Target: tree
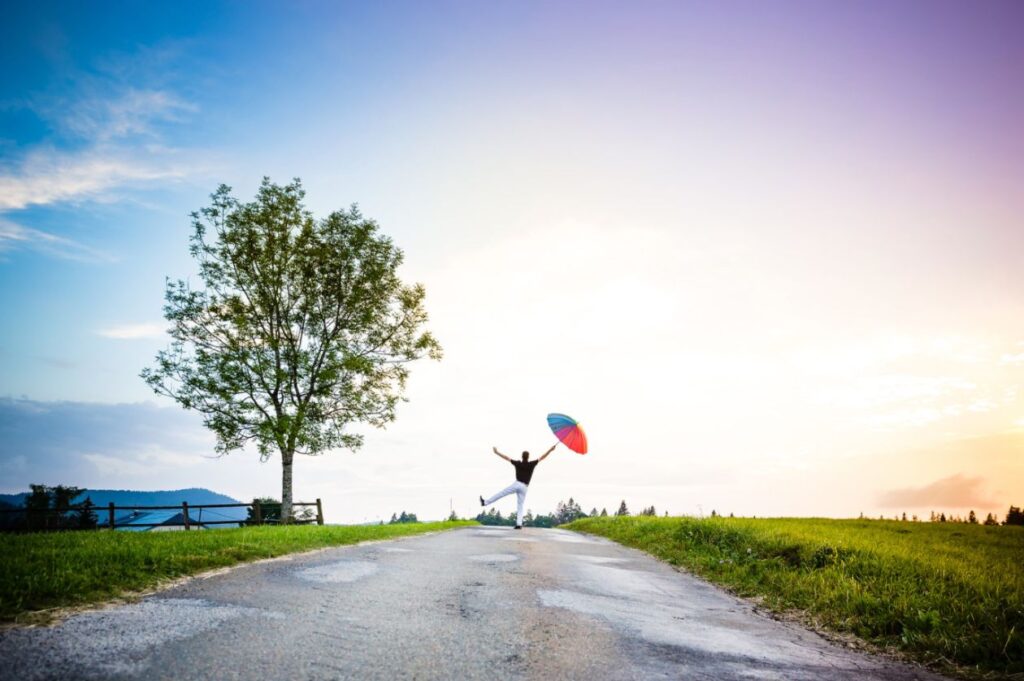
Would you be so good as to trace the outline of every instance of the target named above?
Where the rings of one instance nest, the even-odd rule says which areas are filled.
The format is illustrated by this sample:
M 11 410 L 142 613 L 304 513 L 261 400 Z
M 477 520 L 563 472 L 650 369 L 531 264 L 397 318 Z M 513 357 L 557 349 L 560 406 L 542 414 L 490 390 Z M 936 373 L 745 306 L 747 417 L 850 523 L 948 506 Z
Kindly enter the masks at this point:
M 450 522 L 458 521 L 459 519 L 455 511 L 451 510 L 450 514 L 447 519 Z
M 1003 525 L 1024 525 L 1024 512 L 1018 507 L 1011 505 L 1003 523 Z
M 304 191 L 299 180 L 281 187 L 264 178 L 253 202 L 242 204 L 222 185 L 211 197 L 211 205 L 192 214 L 191 255 L 197 260 L 202 288 L 194 288 L 185 280 L 167 281 L 164 315 L 170 324 L 171 343 L 141 375 L 154 391 L 202 414 L 204 424 L 216 434 L 216 452 L 223 455 L 253 443 L 264 461 L 279 453 L 282 466 L 282 522 L 292 519 L 292 468 L 295 454 L 317 455 L 334 448 L 359 449 L 363 437 L 347 428 L 359 422 L 382 428 L 393 420 L 408 377 L 408 363 L 422 357 L 441 358 L 441 347 L 430 333 L 421 329 L 427 321 L 422 285 L 405 285 L 396 274 L 404 255 L 372 220 L 364 218 L 355 206 L 317 220 L 303 207 Z
M 53 510 L 57 512 L 61 517 L 68 512 L 73 500 L 85 491 L 81 488 L 70 486 L 58 485 L 48 489 L 51 500 Z
M 970 524 L 978 524 L 978 520 L 974 510 L 973 509 L 969 511 L 968 521 L 966 521 Z
M 588 517 L 596 517 L 598 516 L 598 512 L 596 508 L 597 507 L 593 507 L 590 512 L 589 511 Z
M 30 484 L 30 493 L 26 498 L 24 504 L 27 514 L 29 530 L 57 529 L 74 526 L 75 519 L 69 515 L 71 511 L 71 502 L 85 490 L 72 486 L 59 485 L 52 487 L 42 485 Z
M 98 521 L 97 515 L 93 509 L 94 505 L 90 497 L 86 498 L 75 512 L 73 519 L 74 527 L 78 529 L 91 529 L 96 528 Z
M 50 496 L 48 492 L 48 488 L 44 485 L 30 484 L 30 493 L 25 499 L 24 504 L 27 520 L 27 527 L 30 531 L 45 529 L 50 506 Z
M 404 510 L 396 517 L 394 513 L 388 524 L 416 523 L 419 522 L 415 513 L 406 513 Z
M 618 509 L 615 514 L 617 516 L 629 516 L 628 508 L 625 501 L 622 500 Z
M 533 519 L 532 526 L 536 527 L 547 528 L 554 527 L 557 523 L 555 517 L 552 515 L 538 514 Z
M 280 500 L 270 497 L 253 498 L 253 504 L 259 503 L 260 507 L 260 523 L 266 523 L 271 522 L 276 523 L 281 521 L 282 504 Z M 247 521 L 251 524 L 256 522 L 254 505 L 247 508 Z
M 939 522 L 942 523 L 948 522 L 947 521 L 946 515 L 942 512 L 939 517 Z
M 571 496 L 567 502 L 558 502 L 554 516 L 557 524 L 565 524 L 586 516 L 577 502 Z
M 906 512 L 903 512 L 902 514 L 901 521 L 906 522 L 908 519 Z
M 600 515 L 602 517 L 607 517 L 608 515 L 606 508 L 602 508 Z
M 997 526 L 999 523 L 995 515 L 990 512 L 986 515 L 985 521 L 984 519 L 983 525 L 988 526 Z

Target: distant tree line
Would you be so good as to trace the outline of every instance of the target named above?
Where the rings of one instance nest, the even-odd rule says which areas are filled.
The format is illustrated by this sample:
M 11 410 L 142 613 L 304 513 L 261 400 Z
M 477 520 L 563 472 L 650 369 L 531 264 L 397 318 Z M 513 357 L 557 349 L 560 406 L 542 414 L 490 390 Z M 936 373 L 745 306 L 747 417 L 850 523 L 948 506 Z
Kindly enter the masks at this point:
M 271 497 L 258 497 L 253 499 L 253 505 L 247 508 L 246 524 L 276 524 L 281 522 L 282 510 L 282 502 L 278 499 Z M 315 519 L 316 513 L 309 506 L 293 512 L 293 520 L 299 523 L 309 522 Z M 260 516 L 258 522 L 255 514 L 255 504 L 260 506 Z
M 580 504 L 571 496 L 566 502 L 559 501 L 554 511 L 548 514 L 542 514 L 534 515 L 530 509 L 524 515 L 524 526 L 535 527 L 552 527 L 569 523 L 582 518 L 593 517 L 605 517 L 609 516 L 607 509 L 603 508 L 599 511 L 595 506 L 588 512 L 584 512 Z M 483 525 L 499 525 L 514 526 L 516 521 L 516 514 L 510 513 L 506 516 L 492 507 L 478 514 L 475 519 Z M 624 499 L 614 515 L 619 516 L 627 516 L 631 515 Z M 655 508 L 651 506 L 641 511 L 640 515 L 651 516 L 656 515 Z
M 0 531 L 15 532 L 25 532 L 63 530 L 84 530 L 97 528 L 99 524 L 96 506 L 88 495 L 83 501 L 71 503 L 87 491 L 83 488 L 63 485 L 49 486 L 37 484 L 31 484 L 22 506 L 0 501 Z M 280 523 L 283 505 L 280 500 L 269 497 L 258 497 L 252 501 L 260 504 L 260 523 Z M 307 506 L 293 514 L 293 520 L 299 522 L 312 522 L 316 517 L 315 511 Z M 256 524 L 254 506 L 249 506 L 244 524 Z
M 72 501 L 83 493 L 84 489 L 72 486 L 59 485 L 51 487 L 43 485 L 32 484 L 21 508 L 7 503 L 0 503 L 0 509 L 7 511 L 0 514 L 0 531 L 80 530 L 97 528 L 98 517 L 95 511 L 95 506 L 89 497 L 72 507 Z
M 974 510 L 970 510 L 966 517 L 942 512 L 931 511 L 928 522 L 947 523 L 979 524 L 987 526 L 996 526 L 1000 525 L 1009 526 L 1024 526 L 1024 511 L 1019 507 L 1011 505 L 1002 522 L 1000 522 L 997 516 L 991 512 L 987 513 L 984 520 L 980 520 Z M 904 522 L 920 522 L 921 520 L 915 513 L 908 518 L 907 512 L 893 516 L 893 520 Z M 867 519 L 862 512 L 858 518 Z M 879 520 L 887 519 L 880 515 Z

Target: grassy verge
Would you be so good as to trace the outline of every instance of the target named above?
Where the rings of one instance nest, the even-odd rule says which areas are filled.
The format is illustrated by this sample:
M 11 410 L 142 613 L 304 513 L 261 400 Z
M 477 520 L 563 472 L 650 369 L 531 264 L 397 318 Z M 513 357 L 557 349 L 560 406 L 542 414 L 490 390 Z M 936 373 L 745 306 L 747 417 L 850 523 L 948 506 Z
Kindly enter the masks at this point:
M 822 519 L 674 518 L 589 518 L 568 525 L 571 529 L 597 534 L 650 553 L 748 597 L 762 597 L 764 604 L 776 611 L 800 610 L 825 628 L 853 634 L 882 647 L 896 649 L 924 663 L 965 675 L 1011 676 L 1024 673 L 1024 528 L 951 524 Z
M 0 535 L 0 621 L 37 621 L 41 610 L 100 602 L 129 592 L 149 589 L 167 580 L 207 570 L 280 555 L 371 540 L 379 540 L 475 525 L 475 521 L 458 521 L 368 526 L 271 526 L 188 532 L 128 532 L 90 531 Z

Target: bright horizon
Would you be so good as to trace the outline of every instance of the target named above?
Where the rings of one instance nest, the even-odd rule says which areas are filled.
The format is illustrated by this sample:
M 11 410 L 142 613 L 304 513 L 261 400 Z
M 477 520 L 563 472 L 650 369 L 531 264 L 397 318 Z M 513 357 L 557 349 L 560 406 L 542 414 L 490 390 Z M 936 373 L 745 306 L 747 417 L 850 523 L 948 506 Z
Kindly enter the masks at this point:
M 5 312 L 0 347 L 0 493 L 25 492 L 29 483 L 144 489 L 204 487 L 243 499 L 280 495 L 280 462 L 241 452 L 216 461 L 199 417 L 153 395 L 137 375 L 166 343 L 161 315 L 164 277 L 189 276 L 188 217 L 222 181 L 250 201 L 263 174 L 280 183 L 300 176 L 317 217 L 355 203 L 406 251 L 403 277 L 426 285 L 430 327 L 445 349 L 445 360 L 413 365 L 406 403 L 387 431 L 368 430 L 364 449 L 295 461 L 296 499 L 321 497 L 330 523 L 385 519 L 404 509 L 425 518 L 476 514 L 475 500 L 510 483 L 512 469 L 489 451 L 542 453 L 553 441 L 545 414 L 563 411 L 584 424 L 592 451 L 582 457 L 561 448 L 537 469 L 527 505 L 537 514 L 572 496 L 586 509 L 655 506 L 659 513 L 830 516 L 1004 512 L 1024 500 L 1024 109 L 1024 8 L 1014 2 L 825 6 L 802 3 L 477 4 L 454 2 L 430 5 L 233 4 L 6 7 L 0 33 L 6 74 L 0 85 L 0 294 Z

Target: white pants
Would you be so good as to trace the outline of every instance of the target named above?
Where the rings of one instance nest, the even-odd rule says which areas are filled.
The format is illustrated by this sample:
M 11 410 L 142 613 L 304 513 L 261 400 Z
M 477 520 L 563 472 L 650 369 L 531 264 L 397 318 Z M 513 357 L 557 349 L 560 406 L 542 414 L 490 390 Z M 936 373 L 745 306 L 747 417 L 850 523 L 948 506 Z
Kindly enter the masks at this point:
M 496 501 L 508 495 L 515 493 L 517 496 L 517 525 L 522 526 L 523 520 L 524 504 L 528 488 L 527 484 L 517 481 L 497 493 L 485 501 L 485 506 L 490 506 Z

